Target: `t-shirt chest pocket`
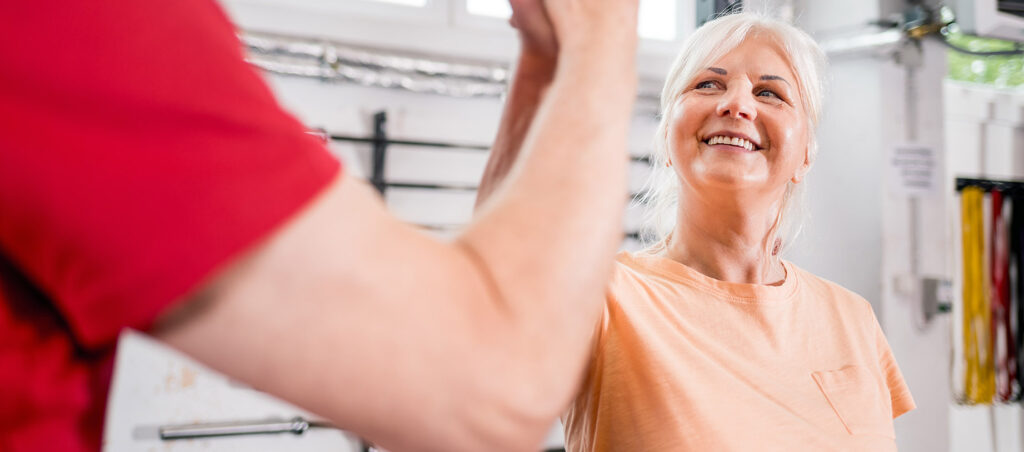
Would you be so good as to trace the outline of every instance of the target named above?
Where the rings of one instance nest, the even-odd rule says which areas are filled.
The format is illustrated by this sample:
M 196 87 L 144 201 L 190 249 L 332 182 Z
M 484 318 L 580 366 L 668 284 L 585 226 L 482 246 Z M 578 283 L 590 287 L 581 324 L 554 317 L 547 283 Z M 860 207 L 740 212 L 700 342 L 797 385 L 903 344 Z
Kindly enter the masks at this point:
M 839 419 L 851 435 L 880 435 L 891 438 L 895 438 L 891 414 L 891 399 L 882 382 L 865 366 L 851 365 L 837 370 L 812 372 L 812 376 Z

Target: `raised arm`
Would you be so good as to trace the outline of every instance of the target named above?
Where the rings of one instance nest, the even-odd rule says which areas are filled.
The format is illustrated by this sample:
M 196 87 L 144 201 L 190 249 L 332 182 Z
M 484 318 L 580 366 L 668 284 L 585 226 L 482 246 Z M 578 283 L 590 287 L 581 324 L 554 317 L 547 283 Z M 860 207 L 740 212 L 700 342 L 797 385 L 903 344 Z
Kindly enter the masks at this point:
M 529 450 L 537 447 L 551 423 L 568 403 L 578 382 L 593 324 L 599 315 L 601 294 L 621 232 L 618 220 L 624 207 L 627 125 L 635 89 L 634 71 L 636 0 L 562 0 L 546 5 L 560 50 L 553 79 L 505 179 L 464 232 L 452 242 L 439 242 L 394 219 L 366 184 L 348 177 L 337 181 L 289 224 L 216 277 L 179 309 L 166 315 L 157 334 L 164 340 L 225 373 L 333 420 L 339 425 L 386 447 L 401 450 Z
M 557 62 L 557 45 L 551 24 L 543 5 L 539 2 L 529 3 L 519 2 L 510 23 L 520 31 L 521 48 L 499 126 L 484 173 L 477 192 L 476 207 L 480 207 L 503 181 L 517 159 L 524 140 L 541 102 L 542 97 L 552 81 Z

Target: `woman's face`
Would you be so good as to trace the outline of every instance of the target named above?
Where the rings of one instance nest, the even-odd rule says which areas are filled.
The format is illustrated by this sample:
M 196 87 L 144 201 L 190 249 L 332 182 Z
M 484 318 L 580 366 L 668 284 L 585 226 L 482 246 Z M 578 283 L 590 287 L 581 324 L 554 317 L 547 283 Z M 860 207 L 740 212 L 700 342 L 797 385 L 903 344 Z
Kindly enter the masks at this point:
M 683 182 L 695 188 L 725 188 L 731 190 L 754 190 L 758 193 L 779 195 L 789 181 L 799 182 L 808 167 L 808 124 L 794 75 L 778 47 L 768 39 L 754 35 L 709 67 L 702 69 L 676 102 L 672 111 L 668 137 L 671 164 Z

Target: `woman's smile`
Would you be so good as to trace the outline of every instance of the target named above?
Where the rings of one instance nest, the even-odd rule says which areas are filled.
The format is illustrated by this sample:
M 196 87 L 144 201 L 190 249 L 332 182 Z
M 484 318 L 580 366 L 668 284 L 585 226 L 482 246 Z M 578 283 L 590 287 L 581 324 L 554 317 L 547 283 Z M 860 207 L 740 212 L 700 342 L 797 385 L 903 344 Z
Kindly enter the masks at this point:
M 702 141 L 706 145 L 717 150 L 739 152 L 743 151 L 748 152 L 760 151 L 762 149 L 758 142 L 746 135 L 737 132 L 719 131 L 707 135 Z

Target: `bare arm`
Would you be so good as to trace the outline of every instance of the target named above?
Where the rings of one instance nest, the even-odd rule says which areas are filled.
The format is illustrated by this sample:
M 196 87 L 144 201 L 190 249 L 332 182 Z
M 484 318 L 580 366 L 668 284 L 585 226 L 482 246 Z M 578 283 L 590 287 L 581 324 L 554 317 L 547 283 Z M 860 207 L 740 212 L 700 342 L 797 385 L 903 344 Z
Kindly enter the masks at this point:
M 573 394 L 599 308 L 600 295 L 620 235 L 619 220 L 625 200 L 626 129 L 635 86 L 634 64 L 636 2 L 568 0 L 549 5 L 556 31 L 574 29 L 559 35 L 560 53 L 554 79 L 504 183 L 496 191 L 471 225 L 452 243 L 437 241 L 394 219 L 367 185 L 348 177 L 338 181 L 281 230 L 212 281 L 179 310 L 166 315 L 157 336 L 231 376 L 329 418 L 341 426 L 389 448 L 405 450 L 528 450 L 535 447 Z
M 516 66 L 514 77 L 510 87 L 499 127 L 477 194 L 476 207 L 480 207 L 500 185 L 517 160 L 521 147 L 539 106 L 543 95 L 549 86 L 554 75 L 555 61 L 524 49 Z

